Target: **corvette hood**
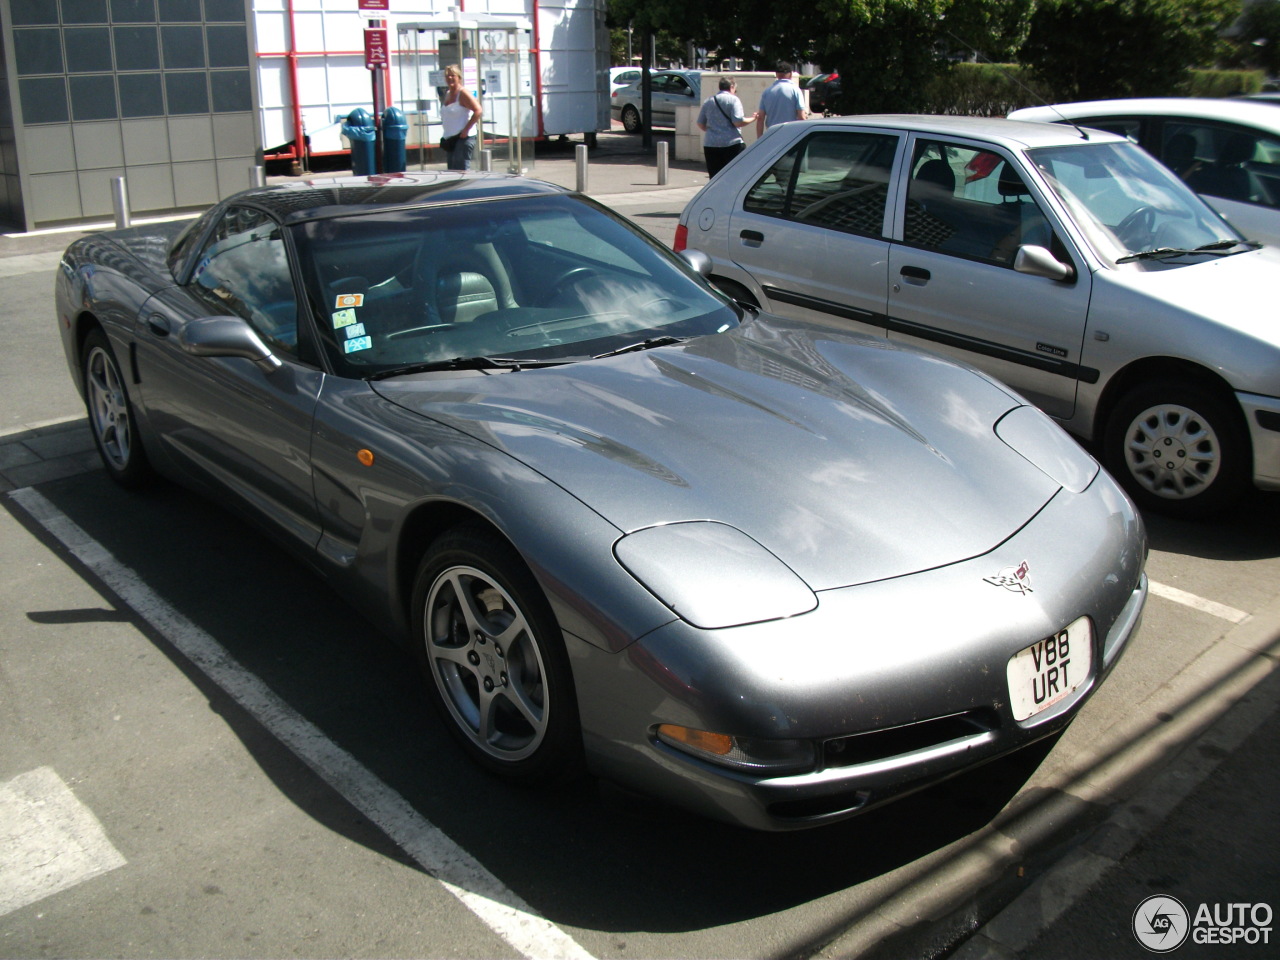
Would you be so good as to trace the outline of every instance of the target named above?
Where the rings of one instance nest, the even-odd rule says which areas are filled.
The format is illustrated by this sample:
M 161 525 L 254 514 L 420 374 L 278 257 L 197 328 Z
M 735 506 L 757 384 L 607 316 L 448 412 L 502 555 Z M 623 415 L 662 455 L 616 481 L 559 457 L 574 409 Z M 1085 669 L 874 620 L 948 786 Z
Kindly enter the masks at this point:
M 476 437 L 525 463 L 579 498 L 624 532 L 676 521 L 715 520 L 736 528 L 762 544 L 817 590 L 887 578 L 954 562 L 990 551 L 1026 523 L 1060 487 L 995 435 L 993 424 L 1019 401 L 968 369 L 881 341 L 756 322 L 733 332 L 666 347 L 558 367 L 462 377 L 401 378 L 373 384 L 385 398 Z

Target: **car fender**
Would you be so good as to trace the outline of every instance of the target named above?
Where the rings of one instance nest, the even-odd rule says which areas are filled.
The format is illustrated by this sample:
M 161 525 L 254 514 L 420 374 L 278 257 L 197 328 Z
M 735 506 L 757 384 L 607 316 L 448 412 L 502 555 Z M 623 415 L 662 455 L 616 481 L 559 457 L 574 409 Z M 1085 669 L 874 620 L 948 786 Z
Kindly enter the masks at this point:
M 560 486 L 494 446 L 385 400 L 360 381 L 334 382 L 331 377 L 317 411 L 311 463 L 323 530 L 316 558 L 341 591 L 394 638 L 408 639 L 409 605 L 416 570 L 431 542 L 448 527 L 469 519 L 482 520 L 508 540 L 531 569 L 563 630 L 605 650 L 618 650 L 676 616 L 623 569 L 611 551 L 622 532 Z

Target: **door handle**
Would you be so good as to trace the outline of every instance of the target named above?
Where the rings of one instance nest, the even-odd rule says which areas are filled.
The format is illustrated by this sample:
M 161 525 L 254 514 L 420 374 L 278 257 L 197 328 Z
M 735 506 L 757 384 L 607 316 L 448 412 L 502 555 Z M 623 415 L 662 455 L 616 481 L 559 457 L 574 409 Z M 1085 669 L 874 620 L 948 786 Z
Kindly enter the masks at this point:
M 170 334 L 171 330 L 170 322 L 168 318 L 159 314 L 151 314 L 147 320 L 147 324 L 152 333 L 160 337 L 166 337 Z
M 915 285 L 926 285 L 931 278 L 931 274 L 929 270 L 922 268 L 911 266 L 903 266 L 900 271 L 901 277 L 908 283 Z
M 740 232 L 740 238 L 749 245 L 758 246 L 762 244 L 764 240 L 764 234 L 758 231 L 745 229 Z

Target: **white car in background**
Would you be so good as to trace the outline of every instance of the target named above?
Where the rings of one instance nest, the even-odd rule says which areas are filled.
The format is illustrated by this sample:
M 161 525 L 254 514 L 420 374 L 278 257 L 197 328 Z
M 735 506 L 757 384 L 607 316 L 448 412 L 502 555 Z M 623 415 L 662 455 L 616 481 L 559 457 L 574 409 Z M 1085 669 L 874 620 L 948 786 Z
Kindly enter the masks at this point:
M 1280 110 L 1265 102 L 1236 99 L 1184 98 L 1146 98 L 1082 102 L 1027 108 L 1011 112 L 1008 119 L 1066 123 L 1113 132 L 1129 138 L 1166 164 L 1247 238 L 1280 246 Z
M 641 69 L 637 67 L 630 67 L 616 66 L 610 68 L 609 76 L 610 86 L 610 95 L 625 86 L 638 82 L 641 78 Z

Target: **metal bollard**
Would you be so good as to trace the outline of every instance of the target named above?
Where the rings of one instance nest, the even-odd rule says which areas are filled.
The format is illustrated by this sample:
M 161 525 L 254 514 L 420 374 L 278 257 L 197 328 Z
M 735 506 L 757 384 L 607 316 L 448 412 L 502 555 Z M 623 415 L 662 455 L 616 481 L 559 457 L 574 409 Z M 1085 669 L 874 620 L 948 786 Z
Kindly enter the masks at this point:
M 668 182 L 668 154 L 669 144 L 666 140 L 658 142 L 658 185 L 666 185 Z
M 261 164 L 248 167 L 249 186 L 253 188 L 260 188 L 266 185 L 264 168 Z
M 492 172 L 492 158 L 493 152 L 491 148 L 485 148 L 480 150 L 480 170 L 483 172 Z
M 129 208 L 128 195 L 125 177 L 114 177 L 112 181 L 112 201 L 114 213 L 115 227 L 119 229 L 131 227 L 131 214 Z
M 588 188 L 588 145 L 579 143 L 575 148 L 576 178 L 576 188 L 578 192 L 585 193 Z

